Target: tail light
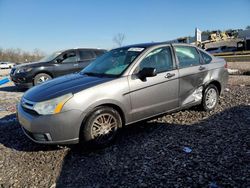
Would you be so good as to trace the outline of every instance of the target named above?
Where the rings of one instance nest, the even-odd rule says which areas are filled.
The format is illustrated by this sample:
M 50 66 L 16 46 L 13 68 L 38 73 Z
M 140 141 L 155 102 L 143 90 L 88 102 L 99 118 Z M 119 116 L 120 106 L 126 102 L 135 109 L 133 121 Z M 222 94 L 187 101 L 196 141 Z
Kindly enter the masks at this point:
M 227 61 L 226 63 L 225 61 L 224 68 L 226 68 L 227 70 L 228 66 Z

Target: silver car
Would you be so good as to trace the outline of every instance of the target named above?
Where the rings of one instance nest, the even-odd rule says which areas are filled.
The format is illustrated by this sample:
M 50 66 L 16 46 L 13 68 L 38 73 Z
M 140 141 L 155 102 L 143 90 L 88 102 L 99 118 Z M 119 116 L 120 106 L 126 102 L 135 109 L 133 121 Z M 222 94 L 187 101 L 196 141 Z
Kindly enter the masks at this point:
M 206 111 L 213 110 L 218 102 L 219 96 L 223 91 L 228 79 L 227 63 L 222 59 L 213 56 L 202 50 L 190 45 L 182 44 L 150 43 L 144 44 L 132 45 L 111 50 L 94 61 L 79 73 L 67 75 L 44 83 L 29 90 L 24 94 L 18 106 L 18 119 L 25 134 L 34 142 L 48 144 L 63 144 L 84 143 L 88 142 L 97 146 L 104 146 L 113 141 L 121 127 L 162 114 L 175 111 L 193 106 L 198 105 Z

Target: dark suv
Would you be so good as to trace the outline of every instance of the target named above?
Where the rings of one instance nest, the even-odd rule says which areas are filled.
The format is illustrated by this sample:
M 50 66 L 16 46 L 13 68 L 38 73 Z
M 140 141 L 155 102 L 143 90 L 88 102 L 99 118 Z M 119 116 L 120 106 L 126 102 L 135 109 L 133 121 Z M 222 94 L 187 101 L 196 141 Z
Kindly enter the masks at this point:
M 71 73 L 78 72 L 88 65 L 92 61 L 97 57 L 104 54 L 107 50 L 99 49 L 71 49 L 63 51 L 59 51 L 52 54 L 41 59 L 40 61 L 32 63 L 26 63 L 12 68 L 10 75 L 12 80 L 16 86 L 24 88 L 29 88 L 35 85 L 37 85 L 43 82 L 59 76 L 65 75 Z

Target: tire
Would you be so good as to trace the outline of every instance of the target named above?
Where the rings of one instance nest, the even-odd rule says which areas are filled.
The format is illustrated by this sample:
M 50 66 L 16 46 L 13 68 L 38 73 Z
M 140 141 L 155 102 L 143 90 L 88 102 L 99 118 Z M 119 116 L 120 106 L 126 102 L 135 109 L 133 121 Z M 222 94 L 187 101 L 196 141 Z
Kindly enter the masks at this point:
M 111 144 L 115 139 L 117 135 L 118 131 L 122 126 L 122 121 L 119 113 L 114 109 L 110 107 L 99 107 L 92 112 L 87 119 L 83 124 L 80 133 L 80 143 L 83 144 L 87 143 L 91 146 L 96 148 L 100 148 L 105 147 Z
M 45 73 L 41 73 L 37 74 L 34 78 L 34 84 L 35 86 L 40 84 L 44 82 L 52 79 L 53 78 L 49 75 Z
M 216 86 L 212 84 L 211 84 L 207 86 L 203 93 L 202 101 L 201 106 L 204 111 L 209 111 L 213 110 L 216 106 L 218 102 L 219 98 L 219 94 L 218 90 Z

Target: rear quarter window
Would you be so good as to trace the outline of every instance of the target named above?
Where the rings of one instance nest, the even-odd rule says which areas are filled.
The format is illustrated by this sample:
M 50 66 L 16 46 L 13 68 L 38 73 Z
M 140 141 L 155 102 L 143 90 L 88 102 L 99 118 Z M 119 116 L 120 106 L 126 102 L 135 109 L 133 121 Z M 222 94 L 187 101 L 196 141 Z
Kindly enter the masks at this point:
M 200 50 L 199 50 L 205 64 L 209 64 L 212 60 L 212 57 L 206 53 Z

